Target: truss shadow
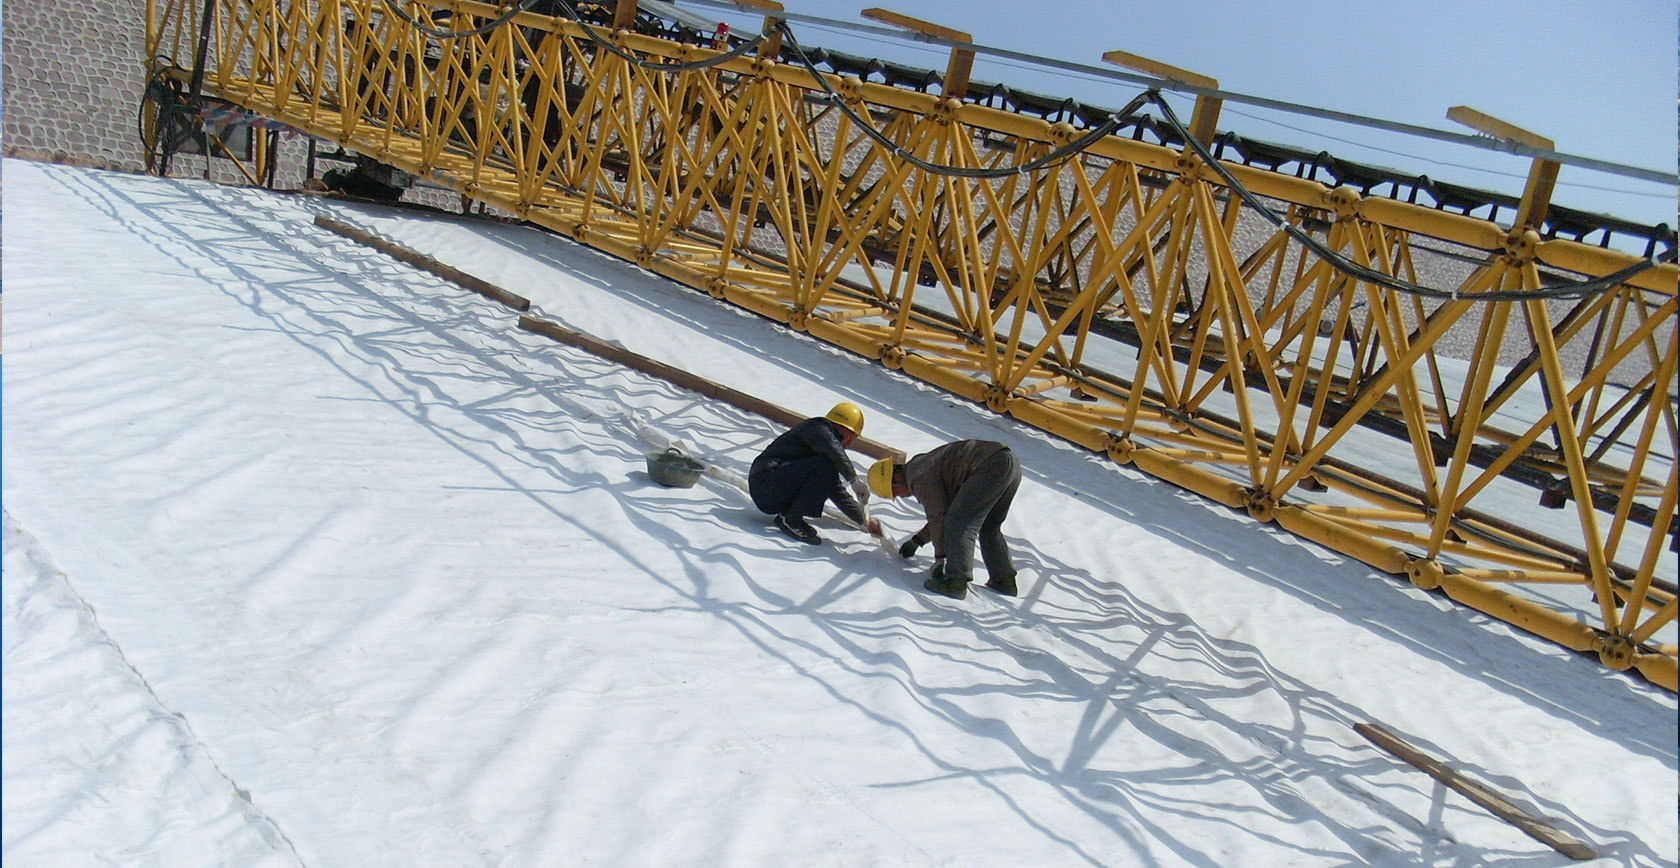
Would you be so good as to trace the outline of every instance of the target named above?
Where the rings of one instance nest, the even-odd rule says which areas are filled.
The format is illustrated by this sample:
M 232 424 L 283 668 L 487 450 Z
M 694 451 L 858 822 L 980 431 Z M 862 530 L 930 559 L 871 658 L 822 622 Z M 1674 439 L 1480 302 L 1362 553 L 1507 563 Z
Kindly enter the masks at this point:
M 601 538 L 600 543 L 681 598 L 681 609 L 715 618 L 867 718 L 896 731 L 942 774 L 877 783 L 881 787 L 911 787 L 942 778 L 970 778 L 1082 864 L 1107 865 L 1113 854 L 1093 851 L 1034 815 L 1015 787 L 1042 786 L 1143 854 L 1155 842 L 1187 864 L 1223 865 L 1222 856 L 1149 820 L 1154 813 L 1194 813 L 1233 829 L 1280 825 L 1326 829 L 1341 847 L 1302 854 L 1329 862 L 1351 857 L 1380 864 L 1461 864 L 1468 859 L 1510 865 L 1562 865 L 1549 851 L 1475 852 L 1443 843 L 1421 825 L 1402 840 L 1374 835 L 1380 828 L 1320 804 L 1327 795 L 1382 810 L 1357 782 L 1393 770 L 1395 761 L 1348 736 L 1345 727 L 1367 718 L 1359 709 L 1275 668 L 1257 647 L 1212 635 L 1191 615 L 1150 605 L 1117 577 L 1097 576 L 1013 537 L 1028 593 L 1016 604 L 976 596 L 967 607 L 921 597 L 919 572 L 855 540 L 804 548 L 754 530 L 750 505 L 727 507 L 658 487 L 631 468 L 622 479 L 574 469 L 566 457 L 585 450 L 639 469 L 642 449 L 611 427 L 622 408 L 664 408 L 653 422 L 739 466 L 770 434 L 768 423 L 516 330 L 507 312 L 464 291 L 435 285 L 373 253 L 337 250 L 330 268 L 297 245 L 332 243 L 321 236 L 285 239 L 286 215 L 260 212 L 264 200 L 185 185 L 150 200 L 64 172 L 55 176 L 68 190 L 131 226 L 116 200 L 178 233 L 156 246 L 490 473 L 561 522 L 598 537 L 585 516 L 568 514 L 559 497 L 584 490 L 605 490 L 637 530 L 683 564 L 675 575 L 638 550 Z M 1583 727 L 1603 726 L 1598 710 L 1618 707 L 1656 716 L 1658 703 L 1608 673 L 1580 695 L 1582 681 L 1527 678 L 1526 648 L 1503 628 L 1479 625 L 1489 642 L 1471 660 L 1419 637 L 1416 595 L 1392 580 L 1366 581 L 1359 601 L 1344 600 L 1349 569 L 1256 527 L 1211 526 L 1207 504 L 1136 477 L 963 404 L 918 420 L 933 436 L 1008 439 L 1034 483 L 1079 496 L 1095 508 L 1423 654 Z M 996 709 L 1034 703 L 1079 708 L 1079 727 L 1060 745 L 1042 744 Z M 1632 865 L 1658 865 L 1667 859 L 1615 830 L 1594 828 L 1537 793 L 1521 795 Z M 808 362 L 802 354 L 815 343 L 776 333 L 761 343 L 713 332 L 745 352 L 773 352 L 801 374 L 820 378 L 830 365 L 857 365 L 835 351 Z M 797 561 L 833 575 L 814 588 L 753 575 L 747 560 L 763 556 Z M 1010 761 L 980 768 L 940 742 L 939 732 L 992 741 Z M 1627 732 L 1637 750 L 1676 768 L 1673 726 Z M 875 367 L 868 411 L 887 414 L 908 383 Z M 661 305 L 671 296 L 624 279 L 613 288 L 676 324 L 687 322 Z M 698 545 L 680 530 L 686 523 L 746 530 L 714 545 Z M 885 709 L 871 701 L 876 683 L 901 692 L 905 703 Z M 530 254 L 585 280 L 589 273 L 559 253 Z M 178 226 L 229 225 L 228 234 L 196 238 Z M 1056 474 L 1040 469 L 1088 460 L 1093 472 Z M 377 381 L 339 362 L 340 352 L 381 375 Z M 1210 805 L 1206 795 L 1230 789 L 1245 797 Z M 1522 787 L 1494 771 L 1470 769 L 1501 786 Z M 1244 717 L 1259 702 L 1275 709 L 1261 721 Z M 1465 630 L 1462 615 L 1452 614 L 1442 632 Z M 1235 533 L 1242 534 L 1242 559 L 1227 550 Z M 708 479 L 709 491 L 734 491 Z

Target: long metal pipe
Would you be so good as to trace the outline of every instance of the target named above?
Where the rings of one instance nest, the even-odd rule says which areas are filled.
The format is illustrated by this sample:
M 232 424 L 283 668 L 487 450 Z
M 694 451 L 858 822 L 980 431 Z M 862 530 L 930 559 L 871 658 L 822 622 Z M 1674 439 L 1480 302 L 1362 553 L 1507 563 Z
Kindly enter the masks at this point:
M 1546 160 L 1610 174 L 1666 184 L 1680 184 L 1680 173 L 1662 171 L 1526 145 L 1518 142 L 1393 121 L 1217 88 L 1212 88 L 1104 67 L 1093 66 L 1006 49 L 897 29 L 789 12 L 777 12 L 774 16 L 790 21 L 843 29 L 873 36 L 933 44 L 1131 84 L 1195 96 L 1203 96 L 1293 114 L 1457 144 L 1484 150 Z M 725 0 L 684 0 L 695 5 L 763 15 L 762 8 Z

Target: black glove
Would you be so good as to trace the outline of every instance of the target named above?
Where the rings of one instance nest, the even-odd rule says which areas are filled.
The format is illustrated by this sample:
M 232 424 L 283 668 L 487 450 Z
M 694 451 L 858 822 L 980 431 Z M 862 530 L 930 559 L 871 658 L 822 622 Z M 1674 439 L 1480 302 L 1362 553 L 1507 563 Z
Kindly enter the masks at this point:
M 913 536 L 904 542 L 897 550 L 902 559 L 911 559 L 921 546 Z

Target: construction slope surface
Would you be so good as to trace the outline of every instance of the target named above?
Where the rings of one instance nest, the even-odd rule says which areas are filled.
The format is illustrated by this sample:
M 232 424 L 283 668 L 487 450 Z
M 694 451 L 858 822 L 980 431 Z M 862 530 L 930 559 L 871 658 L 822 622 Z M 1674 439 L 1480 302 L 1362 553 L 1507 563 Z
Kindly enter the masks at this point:
M 1362 739 L 1352 726 L 1377 721 L 1594 846 L 1608 865 L 1676 864 L 1676 698 L 1165 485 L 614 260 L 529 228 L 8 160 L 4 165 L 4 857 L 9 864 L 409 866 L 686 865 L 1567 865 L 1568 860 Z M 1007 441 L 1026 468 L 1008 523 L 1023 594 L 1011 600 L 977 590 L 961 603 L 922 593 L 928 553 L 908 563 L 831 520 L 817 548 L 782 538 L 739 490 L 708 478 L 692 489 L 660 488 L 644 472 L 650 432 L 740 474 L 777 425 L 517 329 L 515 312 L 313 226 L 318 213 L 377 232 L 532 299 L 534 313 L 805 413 L 851 399 L 867 412 L 867 435 L 913 454 L 959 437 Z M 874 506 L 899 540 L 921 524 L 911 501 Z

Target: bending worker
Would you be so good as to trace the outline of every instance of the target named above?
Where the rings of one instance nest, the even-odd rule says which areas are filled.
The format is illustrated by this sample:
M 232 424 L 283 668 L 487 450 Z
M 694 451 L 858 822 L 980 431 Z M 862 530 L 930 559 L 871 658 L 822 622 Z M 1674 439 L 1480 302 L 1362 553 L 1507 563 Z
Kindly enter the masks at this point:
M 879 521 L 868 519 L 859 500 L 866 502 L 870 491 L 857 474 L 845 451 L 863 430 L 863 413 L 856 405 L 846 401 L 835 405 L 825 417 L 808 418 L 774 439 L 752 463 L 748 479 L 750 496 L 758 510 L 776 516 L 774 524 L 791 538 L 816 546 L 822 539 L 806 519 L 820 515 L 824 504 L 830 500 L 849 518 L 875 536 L 881 533 Z
M 874 463 L 868 474 L 869 488 L 881 497 L 915 496 L 926 512 L 928 523 L 901 546 L 898 553 L 908 560 L 922 544 L 934 542 L 935 561 L 931 577 L 923 586 L 928 591 L 963 600 L 972 577 L 974 547 L 977 537 L 988 576 L 987 588 L 1009 597 L 1017 594 L 1016 574 L 1001 528 L 1020 483 L 1021 467 L 1007 446 L 993 441 L 964 440 L 950 443 L 896 465 L 890 457 Z

